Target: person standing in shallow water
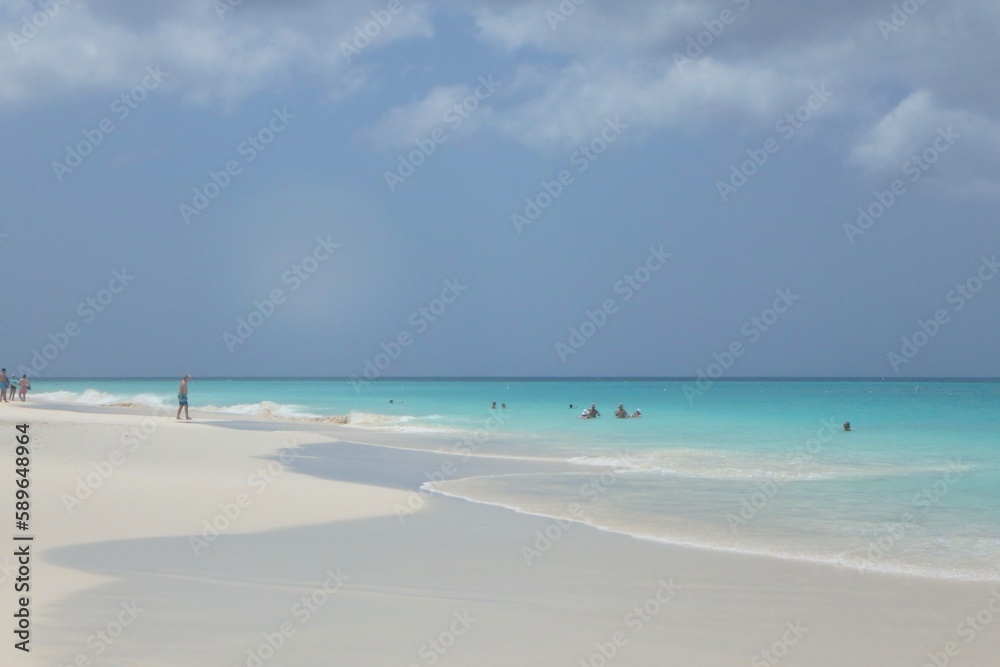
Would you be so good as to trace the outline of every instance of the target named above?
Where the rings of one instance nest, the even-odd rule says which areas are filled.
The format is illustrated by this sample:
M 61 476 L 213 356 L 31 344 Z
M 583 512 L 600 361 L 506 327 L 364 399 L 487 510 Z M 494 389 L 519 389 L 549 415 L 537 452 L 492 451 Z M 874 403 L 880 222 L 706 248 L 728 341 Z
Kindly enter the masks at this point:
M 0 398 L 3 402 L 7 402 L 7 394 L 10 384 L 10 380 L 7 375 L 5 367 L 4 369 L 0 369 Z
M 186 420 L 190 420 L 188 412 L 188 381 L 191 377 L 189 375 L 185 375 L 179 384 L 178 397 L 179 405 L 176 419 L 180 420 L 181 411 L 183 410 Z

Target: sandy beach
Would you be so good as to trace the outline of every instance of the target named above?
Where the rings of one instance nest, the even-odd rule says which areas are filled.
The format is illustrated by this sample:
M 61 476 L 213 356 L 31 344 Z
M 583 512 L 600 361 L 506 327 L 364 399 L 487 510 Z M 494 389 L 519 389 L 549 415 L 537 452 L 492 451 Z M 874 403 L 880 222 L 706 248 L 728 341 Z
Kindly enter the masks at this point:
M 0 360 L 0 517 L 0 667 L 1000 667 L 1000 78 L 1000 0 L 821 2 L 733 0 L 489 0 L 243 1 L 3 0 L 0 111 L 5 119 Z
M 994 665 L 1000 643 L 1000 585 L 869 573 L 837 567 L 667 545 L 421 491 L 421 484 L 457 462 L 455 456 L 352 442 L 364 434 L 350 427 L 216 417 L 178 423 L 171 415 L 39 407 L 28 404 L 3 405 L 0 427 L 8 453 L 0 496 L 14 513 L 16 424 L 30 425 L 31 530 L 20 533 L 11 522 L 0 567 L 7 632 L 2 664 L 103 666 L 226 665 L 444 665 L 703 665 L 707 666 Z M 477 457 L 462 462 L 456 477 L 543 470 L 559 464 Z M 16 593 L 15 535 L 30 535 L 30 593 Z M 13 648 L 19 596 L 30 595 L 30 654 Z M 406 436 L 381 433 L 383 445 Z

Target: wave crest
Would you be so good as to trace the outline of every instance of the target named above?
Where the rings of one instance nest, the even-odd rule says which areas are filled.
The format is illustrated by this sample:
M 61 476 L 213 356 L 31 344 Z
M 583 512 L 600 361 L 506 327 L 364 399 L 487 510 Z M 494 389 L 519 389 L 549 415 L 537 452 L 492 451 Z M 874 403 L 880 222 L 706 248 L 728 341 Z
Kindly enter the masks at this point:
M 227 405 L 210 404 L 194 406 L 200 412 L 227 415 L 236 415 L 254 418 L 337 424 L 366 429 L 406 432 L 439 432 L 452 430 L 448 428 L 424 425 L 429 420 L 443 419 L 441 415 L 430 415 L 423 417 L 408 415 L 390 415 L 357 411 L 339 415 L 326 415 L 310 412 L 303 405 L 277 403 L 272 401 Z M 141 408 L 157 410 L 172 410 L 177 407 L 173 397 L 167 398 L 157 394 L 141 393 L 130 395 L 110 393 L 90 388 L 80 392 L 59 390 L 34 394 L 33 399 L 49 403 L 61 403 L 97 407 L 122 408 Z
M 161 409 L 167 407 L 167 403 L 158 395 L 147 393 L 141 393 L 131 396 L 112 394 L 93 389 L 87 389 L 80 393 L 65 391 L 42 392 L 33 395 L 34 399 L 46 402 L 55 402 L 100 407 L 140 407 Z
M 975 465 L 958 463 L 901 465 L 868 461 L 853 462 L 822 459 L 811 460 L 782 457 L 763 458 L 757 455 L 741 459 L 728 452 L 710 452 L 692 449 L 675 449 L 668 452 L 642 453 L 635 451 L 617 451 L 612 454 L 569 457 L 569 463 L 590 467 L 611 468 L 620 473 L 643 473 L 699 479 L 746 481 L 772 480 L 779 482 L 842 480 L 936 474 L 950 471 L 969 472 L 978 469 Z

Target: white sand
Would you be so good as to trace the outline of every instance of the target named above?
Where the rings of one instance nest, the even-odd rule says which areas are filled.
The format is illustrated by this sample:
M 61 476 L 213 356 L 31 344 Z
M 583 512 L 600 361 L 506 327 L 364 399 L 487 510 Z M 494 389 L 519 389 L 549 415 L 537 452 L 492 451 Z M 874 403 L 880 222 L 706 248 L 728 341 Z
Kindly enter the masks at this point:
M 27 655 L 13 649 L 14 578 L 0 569 L 7 646 L 0 648 L 1 665 L 401 665 L 711 665 L 925 665 L 933 654 L 941 665 L 993 666 L 1000 655 L 1000 590 L 1000 586 L 859 573 L 833 567 L 666 546 L 445 497 L 415 494 L 426 474 L 441 469 L 442 455 L 349 444 L 305 446 L 332 441 L 330 436 L 268 421 L 265 430 L 226 427 L 226 420 L 183 422 L 137 414 L 87 413 L 2 404 L 0 436 L 12 451 L 15 421 L 28 421 L 32 440 L 32 652 Z M 13 455 L 0 472 L 0 507 L 13 516 Z M 463 468 L 463 474 L 515 471 L 530 464 L 485 459 Z M 394 508 L 408 504 L 420 507 L 401 521 Z M 205 535 L 205 521 L 217 525 L 220 535 Z M 65 500 L 76 494 L 83 498 L 68 511 Z M 548 546 L 538 536 L 546 532 L 555 538 Z M 539 550 L 527 564 L 525 548 Z M 356 433 L 330 426 L 328 433 Z

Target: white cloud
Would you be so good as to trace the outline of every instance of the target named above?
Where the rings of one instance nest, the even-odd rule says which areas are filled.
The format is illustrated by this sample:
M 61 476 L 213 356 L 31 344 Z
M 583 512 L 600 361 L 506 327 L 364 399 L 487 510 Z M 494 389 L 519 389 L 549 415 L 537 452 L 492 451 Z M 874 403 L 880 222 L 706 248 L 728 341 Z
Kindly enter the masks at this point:
M 851 149 L 851 160 L 869 176 L 881 178 L 897 178 L 916 174 L 920 169 L 920 179 L 934 184 L 948 194 L 959 197 L 997 197 L 1000 193 L 1000 164 L 995 157 L 1000 150 L 1000 123 L 982 114 L 959 109 L 943 108 L 928 90 L 918 90 L 909 95 L 879 120 Z
M 632 124 L 634 134 L 656 130 L 697 131 L 722 123 L 735 132 L 759 131 L 802 102 L 810 86 L 835 78 L 826 70 L 810 70 L 810 63 L 823 62 L 854 47 L 842 40 L 822 47 L 797 32 L 789 39 L 796 44 L 778 57 L 765 57 L 763 52 L 774 47 L 775 39 L 761 28 L 762 11 L 746 0 L 652 3 L 629 0 L 613 3 L 585 2 L 569 13 L 573 2 L 481 2 L 478 9 L 470 9 L 483 40 L 521 55 L 510 104 L 497 110 L 493 120 L 495 129 L 529 146 L 560 150 L 590 139 L 609 117 L 620 116 Z M 680 65 L 674 54 L 687 55 L 688 37 L 701 45 Z M 785 14 L 777 14 L 777 21 L 791 21 Z M 840 106 L 840 94 L 830 108 Z M 566 19 L 552 20 L 553 12 Z
M 360 53 L 348 58 L 342 44 L 354 45 L 356 32 L 374 20 L 369 11 L 385 5 L 360 6 L 346 3 L 302 2 L 281 5 L 241 3 L 220 18 L 211 2 L 192 1 L 149 6 L 76 0 L 59 6 L 38 30 L 24 30 L 24 19 L 37 15 L 37 6 L 6 3 L 0 30 L 8 39 L 11 56 L 0 59 L 0 100 L 28 103 L 62 97 L 90 89 L 112 90 L 135 85 L 134 79 L 148 65 L 159 65 L 172 75 L 163 87 L 191 103 L 228 107 L 255 93 L 279 89 L 308 79 L 313 85 L 330 87 L 332 98 L 341 98 L 350 90 L 360 88 L 358 76 L 365 71 L 364 58 L 394 41 L 434 35 L 426 2 L 406 3 L 404 11 L 366 35 Z
M 532 47 L 547 52 L 577 55 L 600 53 L 612 50 L 625 54 L 660 50 L 673 39 L 680 38 L 681 34 L 703 16 L 703 3 L 698 1 L 663 3 L 637 2 L 633 0 L 623 0 L 613 3 L 603 3 L 593 0 L 577 5 L 571 0 L 524 1 L 522 2 L 482 2 L 470 9 L 482 39 L 510 50 Z
M 946 115 L 932 103 L 932 94 L 927 89 L 914 92 L 899 102 L 897 106 L 883 116 L 851 150 L 851 160 L 868 173 L 884 173 L 899 169 L 905 160 L 934 134 L 935 127 L 947 122 Z
M 608 118 L 620 117 L 639 130 L 687 129 L 715 121 L 736 117 L 756 123 L 769 121 L 798 94 L 799 85 L 762 69 L 726 65 L 706 58 L 692 63 L 682 72 L 672 66 L 654 73 L 637 63 L 625 66 L 596 61 L 576 62 L 557 70 L 543 70 L 526 66 L 520 72 L 512 88 L 528 98 L 496 117 L 495 124 L 500 131 L 527 145 L 550 149 L 562 149 L 592 138 Z
M 136 84 L 146 66 L 159 65 L 170 74 L 162 90 L 193 104 L 228 110 L 254 95 L 316 87 L 334 104 L 363 92 L 388 92 L 369 115 L 380 120 L 362 134 L 377 148 L 404 146 L 441 125 L 444 112 L 475 83 L 440 79 L 453 75 L 446 58 L 498 59 L 502 66 L 490 68 L 509 83 L 462 126 L 460 133 L 489 129 L 536 149 L 563 150 L 592 137 L 609 117 L 622 117 L 634 138 L 653 131 L 723 131 L 734 137 L 766 131 L 778 117 L 800 103 L 810 84 L 828 83 L 835 96 L 811 131 L 832 131 L 831 146 L 847 146 L 850 160 L 869 176 L 895 169 L 947 122 L 978 136 L 961 147 L 977 171 L 961 176 L 966 191 L 987 191 L 1000 167 L 995 150 L 1000 124 L 1000 89 L 995 76 L 1000 57 L 993 38 L 1000 26 L 1000 6 L 993 0 L 963 0 L 926 4 L 897 31 L 883 37 L 877 22 L 890 16 L 891 6 L 855 0 L 806 6 L 792 0 L 680 0 L 666 3 L 545 0 L 408 0 L 386 26 L 374 26 L 371 12 L 385 12 L 386 0 L 347 3 L 318 0 L 290 0 L 281 3 L 244 1 L 220 18 L 208 0 L 179 0 L 169 3 L 137 3 L 124 0 L 73 0 L 60 6 L 31 39 L 0 59 L 0 101 L 29 105 L 95 90 L 117 93 Z M 384 79 L 385 63 L 428 71 L 425 61 L 392 62 L 396 54 L 385 48 L 404 40 L 433 38 L 435 12 L 442 10 L 452 21 L 471 20 L 480 44 L 435 45 L 444 58 L 427 75 L 408 79 L 424 88 L 405 92 L 412 100 L 393 99 Z M 0 28 L 4 35 L 17 34 L 39 6 L 26 0 L 0 0 Z M 680 70 L 673 56 L 711 25 L 716 32 L 702 42 L 704 51 Z M 345 54 L 342 47 L 367 28 L 359 53 Z M 720 32 L 717 20 L 725 10 L 731 18 Z
M 827 83 L 835 96 L 809 131 L 830 133 L 827 144 L 832 151 L 846 145 L 850 160 L 869 176 L 882 178 L 929 145 L 950 126 L 965 136 L 926 178 L 958 196 L 999 191 L 1000 88 L 994 75 L 1000 59 L 992 37 L 1000 27 L 1000 5 L 990 0 L 927 4 L 885 39 L 877 22 L 890 16 L 893 8 L 856 0 L 807 8 L 790 0 L 773 3 L 718 1 L 662 3 L 622 2 L 613 4 L 585 2 L 563 21 L 550 24 L 545 13 L 558 8 L 559 2 L 505 2 L 485 0 L 471 11 L 483 41 L 522 56 L 510 105 L 498 109 L 492 120 L 495 129 L 529 146 L 560 150 L 590 138 L 608 116 L 618 115 L 631 124 L 633 134 L 660 130 L 692 132 L 722 130 L 732 136 L 760 131 L 801 101 L 810 84 Z M 702 38 L 703 51 L 679 73 L 672 57 L 727 8 L 732 14 L 723 31 Z
M 464 85 L 435 87 L 423 98 L 414 102 L 391 109 L 371 128 L 364 130 L 360 135 L 378 149 L 411 147 L 414 141 L 427 138 L 436 128 L 451 134 L 455 119 L 461 120 L 459 127 L 468 132 L 475 122 L 481 122 L 484 115 L 489 113 L 489 108 L 481 105 L 473 112 L 462 116 L 450 111 L 468 97 L 473 96 L 474 88 Z

